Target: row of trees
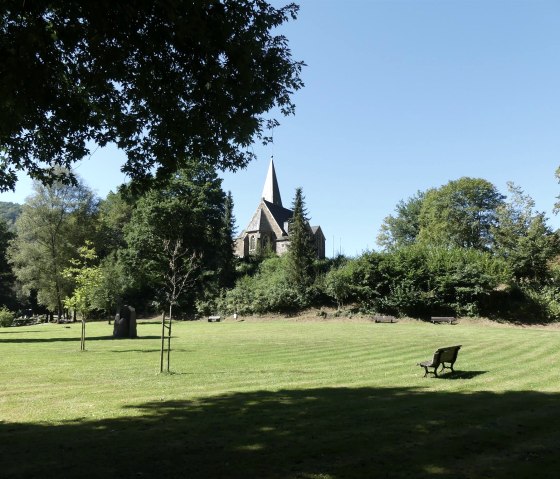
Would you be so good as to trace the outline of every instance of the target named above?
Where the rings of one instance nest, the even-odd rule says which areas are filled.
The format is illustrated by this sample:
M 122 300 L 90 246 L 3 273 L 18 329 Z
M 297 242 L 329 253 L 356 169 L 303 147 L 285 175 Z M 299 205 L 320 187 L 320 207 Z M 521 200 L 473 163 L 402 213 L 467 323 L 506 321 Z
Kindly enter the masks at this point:
M 392 310 L 398 313 L 420 315 L 439 310 L 458 313 L 514 316 L 526 319 L 532 317 L 558 318 L 560 311 L 560 289 L 558 265 L 560 250 L 560 237 L 547 223 L 544 213 L 536 211 L 533 200 L 519 187 L 509 183 L 507 195 L 502 195 L 492 183 L 482 179 L 464 177 L 428 191 L 418 192 L 407 200 L 399 202 L 394 213 L 385 218 L 378 237 L 383 253 L 364 255 L 362 262 L 381 262 L 375 270 L 381 272 L 388 268 L 387 282 L 379 279 L 376 284 L 387 284 L 378 300 L 373 301 L 374 307 Z M 371 298 L 360 297 L 361 304 L 370 304 Z
M 166 187 L 152 188 L 139 197 L 126 193 L 112 193 L 99 201 L 82 182 L 76 188 L 56 182 L 51 186 L 35 185 L 35 192 L 27 201 L 12 230 L 0 222 L 0 273 L 3 285 L 0 303 L 9 306 L 34 302 L 59 315 L 67 308 L 111 312 L 123 301 L 154 312 L 177 306 L 183 314 L 201 313 L 246 314 L 273 311 L 296 311 L 306 307 L 327 305 L 350 306 L 364 311 L 419 316 L 441 313 L 544 319 L 560 318 L 560 237 L 550 228 L 543 213 L 535 211 L 533 200 L 518 187 L 509 184 L 507 196 L 500 193 L 491 183 L 481 179 L 463 178 L 415 195 L 398 203 L 395 213 L 386 217 L 377 238 L 382 251 L 367 252 L 356 258 L 314 259 L 303 190 L 297 188 L 293 204 L 294 216 L 290 225 L 291 243 L 288 254 L 280 258 L 266 251 L 248 261 L 234 259 L 232 245 L 235 227 L 232 196 L 224 193 L 214 169 L 193 161 L 170 180 Z M 89 286 L 87 308 L 79 300 L 84 280 Z
M 316 263 L 304 272 L 306 280 L 295 282 L 292 276 L 294 269 L 290 258 L 266 258 L 252 274 L 240 279 L 235 287 L 225 295 L 223 308 L 236 308 L 245 313 L 275 310 L 296 310 L 313 304 L 318 306 L 335 303 L 340 307 L 351 306 L 365 312 L 374 312 L 421 317 L 434 314 L 483 315 L 524 320 L 560 319 L 560 271 L 558 259 L 560 252 L 560 237 L 547 224 L 544 214 L 535 210 L 533 200 L 514 184 L 508 184 L 508 196 L 502 194 L 489 181 L 473 178 L 461 178 L 440 187 L 417 193 L 407 200 L 400 201 L 393 215 L 386 216 L 377 239 L 382 251 L 367 252 L 356 258 L 338 258 Z
M 19 303 L 20 307 L 37 305 L 62 317 L 70 305 L 73 310 L 114 312 L 115 308 L 124 302 L 135 304 L 141 309 L 161 310 L 163 305 L 178 301 L 177 286 L 188 277 L 191 295 L 185 297 L 181 304 L 183 311 L 192 310 L 196 300 L 231 285 L 234 279 L 232 239 L 233 231 L 232 197 L 223 192 L 220 180 L 213 169 L 192 161 L 188 167 L 179 171 L 165 187 L 154 188 L 137 197 L 121 193 L 112 193 L 100 201 L 82 181 L 73 187 L 56 181 L 50 186 L 34 183 L 34 193 L 26 201 L 11 232 L 3 222 L 0 236 L 3 303 L 11 307 Z M 95 266 L 95 283 L 88 282 L 87 306 L 77 293 L 83 286 L 84 273 Z

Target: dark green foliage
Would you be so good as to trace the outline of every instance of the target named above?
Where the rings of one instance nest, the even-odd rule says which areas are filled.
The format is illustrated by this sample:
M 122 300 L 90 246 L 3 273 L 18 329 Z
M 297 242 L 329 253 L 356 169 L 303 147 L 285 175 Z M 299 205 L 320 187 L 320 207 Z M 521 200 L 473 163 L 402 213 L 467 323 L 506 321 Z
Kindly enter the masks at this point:
M 497 223 L 497 209 L 503 202 L 504 197 L 497 190 L 495 186 L 486 180 L 463 177 L 458 180 L 452 181 L 439 188 L 428 191 L 423 199 L 420 215 L 420 231 L 417 240 L 426 244 L 464 248 L 473 248 L 483 250 L 489 250 L 494 244 L 492 232 Z
M 332 271 L 327 277 L 328 290 L 338 302 L 356 302 L 363 311 L 387 313 L 419 317 L 442 314 L 474 315 L 478 313 L 485 298 L 497 286 L 508 279 L 508 271 L 505 263 L 493 257 L 489 254 L 471 249 L 452 249 L 414 245 L 409 247 L 404 247 L 390 253 L 367 253 Z
M 137 182 L 145 182 L 154 177 L 164 182 L 193 157 L 208 165 L 235 170 L 246 165 L 255 156 L 249 147 L 255 139 L 263 139 L 263 129 L 276 125 L 278 121 L 265 119 L 264 114 L 274 108 L 286 115 L 294 112 L 291 94 L 303 86 L 300 75 L 303 63 L 292 60 L 287 38 L 270 33 L 298 13 L 298 7 L 292 4 L 277 9 L 262 0 L 139 0 L 132 3 L 107 0 L 72 2 L 63 0 L 33 1 L 5 0 L 0 5 L 0 191 L 15 187 L 16 170 L 26 170 L 32 178 L 49 183 L 56 179 L 69 180 L 73 163 L 89 155 L 91 143 L 103 146 L 111 142 L 126 152 L 128 160 L 121 170 Z M 68 170 L 52 170 L 53 165 L 64 165 Z
M 8 309 L 6 307 L 2 306 L 1 308 L 0 306 L 0 327 L 8 327 L 13 325 L 14 317 L 13 313 Z
M 15 235 L 9 231 L 5 222 L 0 218 L 0 306 L 6 306 L 15 307 L 16 304 L 14 287 L 15 278 L 13 274 L 11 265 L 8 262 L 7 252 L 9 243 Z
M 145 298 L 151 298 L 161 306 L 165 304 L 165 278 L 168 273 L 169 259 L 164 247 L 166 241 L 175 242 L 180 240 L 182 249 L 189 252 L 183 258 L 185 262 L 194 254 L 201 259 L 196 274 L 198 286 L 190 292 L 200 294 L 206 289 L 219 292 L 220 274 L 224 271 L 223 236 L 225 205 L 225 195 L 221 187 L 221 181 L 212 168 L 193 162 L 188 168 L 177 173 L 165 188 L 153 188 L 138 200 L 130 221 L 125 228 L 127 248 L 123 253 L 124 259 L 128 266 L 128 273 L 135 281 L 136 289 L 147 289 Z M 188 300 L 189 305 L 194 305 L 195 297 L 191 295 Z
M 78 179 L 77 186 L 69 186 L 57 181 L 50 186 L 44 186 L 37 182 L 34 183 L 34 194 L 27 199 L 22 212 L 16 223 L 16 237 L 11 244 L 9 255 L 16 276 L 26 294 L 36 291 L 39 304 L 60 315 L 63 310 L 62 301 L 72 292 L 73 282 L 62 274 L 65 268 L 69 268 L 71 259 L 76 257 L 78 249 L 94 234 L 95 230 L 98 203 L 92 192 Z
M 304 292 L 309 288 L 313 281 L 314 277 L 314 272 L 313 265 L 315 257 L 312 242 L 312 234 L 309 224 L 302 188 L 297 188 L 293 203 L 293 215 L 289 222 L 289 235 L 290 241 L 287 254 L 287 272 L 289 280 L 299 289 Z
M 227 314 L 235 312 L 242 314 L 247 314 L 273 312 L 290 312 L 302 309 L 310 305 L 310 293 L 306 290 L 301 290 L 290 278 L 289 259 L 285 256 L 267 258 L 260 263 L 257 273 L 253 276 L 244 276 L 237 281 L 235 288 L 227 292 L 221 308 Z
M 98 242 L 98 250 L 102 258 L 111 252 L 126 246 L 125 235 L 125 228 L 131 218 L 134 207 L 134 202 L 132 198 L 128 198 L 120 192 L 109 192 L 106 198 L 100 202 L 99 207 Z
M 518 187 L 510 183 L 509 188 L 511 199 L 498 209 L 499 225 L 493 229 L 496 246 L 495 251 L 508 262 L 512 270 L 514 277 L 518 282 L 529 281 L 539 284 L 545 284 L 550 277 L 549 262 L 560 253 L 560 237 L 546 223 L 545 214 L 534 211 L 534 201 Z
M 9 229 L 13 229 L 14 225 L 22 210 L 22 205 L 16 203 L 8 202 L 0 202 L 0 221 L 5 221 Z
M 217 252 L 222 257 L 221 259 L 222 269 L 219 274 L 220 280 L 220 285 L 224 287 L 231 287 L 234 285 L 235 277 L 234 250 L 234 237 L 236 229 L 235 218 L 233 213 L 234 203 L 232 194 L 228 191 L 226 198 L 225 197 L 223 224 L 221 231 L 222 239 L 221 237 L 222 245 Z

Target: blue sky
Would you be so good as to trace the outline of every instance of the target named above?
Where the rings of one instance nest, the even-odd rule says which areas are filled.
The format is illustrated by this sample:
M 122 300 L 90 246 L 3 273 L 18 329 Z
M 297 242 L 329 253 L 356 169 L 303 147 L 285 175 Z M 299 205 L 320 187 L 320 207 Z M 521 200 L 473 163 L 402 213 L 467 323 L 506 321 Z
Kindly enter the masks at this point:
M 274 130 L 274 145 L 253 145 L 258 159 L 241 172 L 224 174 L 224 189 L 233 192 L 238 230 L 245 228 L 259 201 L 271 154 L 274 158 L 284 206 L 290 206 L 296 186 L 303 188 L 312 225 L 321 225 L 327 239 L 327 255 L 340 252 L 352 256 L 376 247 L 375 239 L 384 217 L 392 213 L 397 202 L 421 191 L 464 176 L 487 178 L 504 194 L 508 180 L 516 183 L 535 199 L 538 210 L 546 212 L 553 227 L 560 228 L 560 218 L 551 214 L 560 187 L 553 173 L 560 164 L 560 1 L 554 0 L 395 0 L 391 1 L 359 0 L 301 0 L 299 18 L 280 30 L 289 38 L 294 58 L 307 62 L 302 76 L 306 86 L 294 96 L 297 115 L 281 119 L 281 126 Z M 126 179 L 118 170 L 123 156 L 113 149 L 97 152 L 76 170 L 101 197 Z M 30 192 L 29 180 L 19 181 L 16 194 L 0 194 L 0 201 L 22 201 Z

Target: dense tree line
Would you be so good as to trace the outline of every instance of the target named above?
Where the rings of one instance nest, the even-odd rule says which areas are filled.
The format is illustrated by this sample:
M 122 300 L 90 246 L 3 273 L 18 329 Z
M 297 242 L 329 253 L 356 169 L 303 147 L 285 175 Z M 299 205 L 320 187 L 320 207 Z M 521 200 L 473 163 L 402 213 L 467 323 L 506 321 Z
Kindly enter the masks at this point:
M 518 187 L 510 183 L 507 194 L 500 193 L 491 183 L 481 179 L 463 178 L 415 195 L 398 203 L 393 214 L 386 217 L 377 238 L 382 250 L 367 252 L 355 258 L 338 257 L 319 261 L 314 258 L 303 191 L 297 188 L 292 206 L 294 214 L 289 224 L 291 244 L 286 255 L 278 258 L 268 249 L 247 260 L 233 258 L 235 226 L 232 194 L 226 194 L 214 169 L 198 162 L 191 162 L 175 174 L 165 186 L 152 187 L 139 197 L 126 191 L 111 193 L 104 199 L 96 198 L 82 181 L 72 187 L 56 181 L 50 187 L 36 183 L 11 231 L 5 222 L 0 222 L 0 305 L 11 309 L 40 308 L 59 315 L 70 309 L 86 311 L 88 315 L 112 315 L 122 303 L 132 304 L 144 312 L 159 312 L 172 308 L 181 315 L 283 312 L 295 312 L 311 306 L 336 306 L 368 313 L 382 313 L 420 317 L 451 314 L 533 320 L 560 319 L 560 239 L 541 212 L 535 211 L 533 200 Z
M 306 272 L 307 284 L 303 289 L 294 278 L 295 267 L 289 254 L 286 258 L 265 258 L 258 267 L 249 271 L 225 297 L 224 309 L 237 309 L 245 313 L 277 310 L 295 310 L 312 305 L 336 304 L 340 308 L 347 307 L 367 313 L 384 313 L 417 317 L 444 314 L 499 317 L 526 321 L 560 319 L 560 299 L 559 266 L 560 242 L 559 233 L 551 230 L 543 213 L 534 210 L 534 201 L 515 185 L 509 184 L 506 196 L 487 180 L 474 178 L 459 178 L 440 187 L 417 193 L 397 204 L 394 214 L 386 217 L 380 229 L 378 241 L 382 251 L 368 252 L 356 258 L 336 258 L 316 263 Z
M 76 187 L 57 181 L 47 187 L 35 181 L 33 194 L 27 199 L 15 224 L 15 232 L 9 232 L 4 222 L 0 223 L 0 271 L 2 283 L 1 303 L 11 308 L 32 309 L 62 316 L 68 313 L 68 306 L 88 314 L 112 314 L 124 303 L 134 304 L 141 311 L 161 311 L 170 303 L 169 286 L 170 262 L 174 261 L 176 271 L 188 272 L 189 280 L 181 297 L 175 296 L 173 300 L 183 313 L 193 313 L 197 302 L 208 296 L 219 295 L 219 291 L 233 281 L 232 215 L 233 199 L 221 189 L 221 182 L 214 169 L 192 161 L 187 167 L 178 171 L 165 187 L 154 188 L 137 197 L 122 193 L 111 193 L 104 199 L 96 198 L 91 191 L 79 178 Z M 87 303 L 77 296 L 86 268 L 95 268 L 96 286 L 89 289 Z M 82 255 L 89 253 L 87 266 Z

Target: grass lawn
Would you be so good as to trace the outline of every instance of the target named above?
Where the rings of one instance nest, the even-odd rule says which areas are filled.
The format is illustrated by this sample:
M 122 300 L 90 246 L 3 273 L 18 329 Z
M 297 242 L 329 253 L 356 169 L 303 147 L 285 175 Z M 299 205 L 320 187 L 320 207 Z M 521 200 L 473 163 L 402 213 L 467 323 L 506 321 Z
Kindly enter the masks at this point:
M 159 374 L 160 325 L 156 322 L 139 322 L 137 340 L 112 340 L 112 326 L 100 322 L 87 325 L 86 352 L 79 352 L 80 325 L 43 325 L 0 329 L 0 477 L 53 477 L 318 478 L 557 478 L 560 472 L 560 330 L 468 324 L 438 325 L 414 322 L 391 324 L 287 321 L 280 320 L 213 323 L 199 322 L 174 323 L 170 374 Z M 453 375 L 425 378 L 416 363 L 430 358 L 436 347 L 463 344 Z

